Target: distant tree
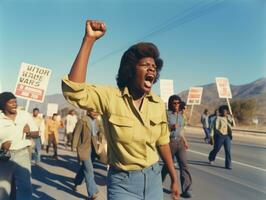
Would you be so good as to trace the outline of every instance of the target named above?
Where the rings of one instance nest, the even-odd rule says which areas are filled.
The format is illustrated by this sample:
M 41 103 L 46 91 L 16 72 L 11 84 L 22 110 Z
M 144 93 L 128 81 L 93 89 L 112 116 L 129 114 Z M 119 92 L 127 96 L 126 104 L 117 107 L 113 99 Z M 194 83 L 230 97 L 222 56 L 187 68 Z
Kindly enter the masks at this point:
M 254 99 L 249 99 L 247 100 L 237 100 L 233 102 L 231 106 L 232 106 L 232 111 L 234 115 L 234 116 L 240 124 L 241 123 L 250 124 L 252 121 L 253 116 L 255 111 L 256 111 L 256 100 Z

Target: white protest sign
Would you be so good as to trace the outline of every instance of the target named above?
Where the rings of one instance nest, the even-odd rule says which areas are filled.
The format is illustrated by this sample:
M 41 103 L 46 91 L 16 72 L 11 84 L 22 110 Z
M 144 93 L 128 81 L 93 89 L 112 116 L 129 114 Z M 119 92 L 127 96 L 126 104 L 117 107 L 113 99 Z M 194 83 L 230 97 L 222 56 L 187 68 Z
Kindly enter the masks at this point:
M 43 102 L 45 95 L 50 76 L 51 76 L 51 70 L 46 68 L 45 68 L 35 65 L 24 63 L 22 63 L 18 77 L 17 83 L 15 89 L 15 95 L 21 98 L 38 102 Z
M 216 77 L 216 83 L 219 96 L 219 98 L 232 98 L 232 97 L 229 81 L 226 77 Z
M 47 116 L 53 116 L 54 113 L 58 113 L 58 104 L 50 103 L 48 103 L 47 106 Z
M 190 87 L 187 100 L 187 105 L 200 105 L 201 103 L 201 101 L 203 89 L 202 87 Z
M 160 79 L 160 96 L 165 103 L 167 103 L 170 96 L 174 94 L 173 80 L 167 79 Z

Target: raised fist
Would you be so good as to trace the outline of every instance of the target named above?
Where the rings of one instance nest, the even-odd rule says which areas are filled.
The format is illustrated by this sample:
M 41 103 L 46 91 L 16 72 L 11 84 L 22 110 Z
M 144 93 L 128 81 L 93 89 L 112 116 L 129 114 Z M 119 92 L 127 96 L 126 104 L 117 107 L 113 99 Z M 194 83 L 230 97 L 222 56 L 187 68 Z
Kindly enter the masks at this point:
M 86 29 L 85 36 L 91 38 L 93 38 L 97 40 L 98 39 L 104 35 L 106 31 L 106 27 L 104 23 L 99 21 L 91 20 L 87 20 L 86 23 Z

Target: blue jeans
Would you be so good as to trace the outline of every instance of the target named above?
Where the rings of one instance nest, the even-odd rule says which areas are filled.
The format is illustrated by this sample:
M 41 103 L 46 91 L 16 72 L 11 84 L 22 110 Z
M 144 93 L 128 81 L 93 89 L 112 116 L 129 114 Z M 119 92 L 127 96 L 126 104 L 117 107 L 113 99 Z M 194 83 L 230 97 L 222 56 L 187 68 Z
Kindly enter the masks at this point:
M 205 139 L 210 139 L 210 129 L 208 128 L 203 128 L 204 130 L 205 135 Z
M 215 134 L 214 137 L 214 147 L 212 151 L 210 152 L 209 157 L 209 161 L 214 161 L 217 154 L 220 150 L 222 146 L 224 146 L 225 156 L 225 167 L 227 168 L 231 168 L 231 140 L 229 136 L 227 135 Z
M 31 167 L 29 151 L 28 147 L 22 149 L 14 151 L 11 151 L 11 159 L 8 161 L 4 161 L 0 162 L 0 199 L 3 200 L 7 200 L 12 199 L 15 197 L 16 200 L 31 200 L 32 198 L 31 172 Z
M 91 159 L 83 161 L 82 160 L 82 164 L 77 174 L 76 175 L 74 182 L 75 185 L 81 185 L 85 177 L 85 179 L 88 195 L 89 199 L 90 198 L 95 194 L 98 192 L 97 186 L 94 179 L 93 165 L 92 164 Z
M 161 175 L 161 168 L 157 162 L 149 167 L 141 170 L 131 171 L 125 171 L 121 170 L 111 167 L 108 172 L 107 183 L 107 200 L 118 200 L 122 199 L 131 200 L 163 200 L 163 193 Z
M 41 161 L 41 138 L 39 137 L 37 138 L 33 138 L 34 143 L 35 145 L 33 151 L 33 158 L 37 164 L 38 163 Z

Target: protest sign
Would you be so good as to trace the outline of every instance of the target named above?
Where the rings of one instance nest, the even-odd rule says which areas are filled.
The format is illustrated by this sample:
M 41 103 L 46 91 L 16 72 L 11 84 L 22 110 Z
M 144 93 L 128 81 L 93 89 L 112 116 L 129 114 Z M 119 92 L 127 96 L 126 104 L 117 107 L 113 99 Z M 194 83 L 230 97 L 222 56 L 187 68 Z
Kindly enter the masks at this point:
M 200 105 L 201 103 L 201 101 L 203 89 L 202 87 L 190 87 L 187 100 L 187 105 Z
M 167 103 L 170 96 L 174 94 L 173 80 L 167 79 L 160 79 L 160 96 L 162 100 L 166 103 Z
M 51 71 L 52 70 L 45 68 L 35 65 L 24 63 L 22 63 L 21 66 L 14 94 L 18 97 L 25 99 L 34 101 L 39 102 L 43 102 L 44 100 L 45 95 L 50 76 L 51 76 Z

